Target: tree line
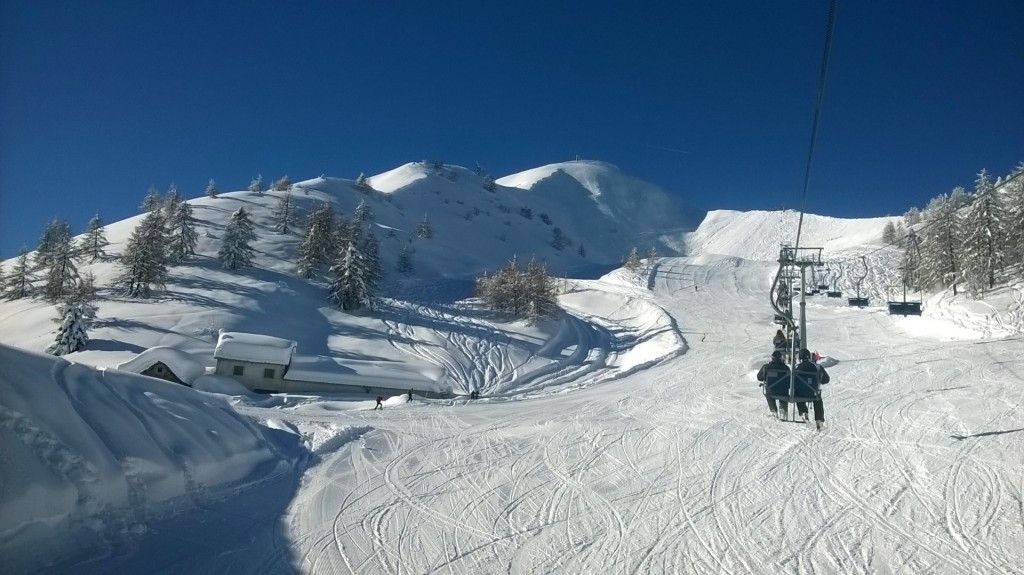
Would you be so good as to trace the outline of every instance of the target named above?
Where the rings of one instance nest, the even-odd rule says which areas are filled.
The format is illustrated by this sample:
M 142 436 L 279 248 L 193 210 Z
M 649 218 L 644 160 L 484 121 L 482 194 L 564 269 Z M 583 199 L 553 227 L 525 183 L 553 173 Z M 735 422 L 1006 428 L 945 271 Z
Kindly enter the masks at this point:
M 888 222 L 883 230 L 883 241 L 903 247 L 903 277 L 908 287 L 920 291 L 951 289 L 955 296 L 963 290 L 971 297 L 980 298 L 993 289 L 1024 277 L 1024 162 L 1004 178 L 994 180 L 984 169 L 977 176 L 973 193 L 958 187 L 929 201 L 923 211 L 911 207 L 900 223 Z

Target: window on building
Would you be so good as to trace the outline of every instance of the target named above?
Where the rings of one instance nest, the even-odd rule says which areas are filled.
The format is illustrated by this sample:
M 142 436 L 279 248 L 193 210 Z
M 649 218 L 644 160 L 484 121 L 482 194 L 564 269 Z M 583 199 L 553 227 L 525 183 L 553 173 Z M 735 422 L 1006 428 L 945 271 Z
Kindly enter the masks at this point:
M 275 374 L 275 370 L 271 368 L 265 368 L 264 371 L 264 378 L 269 379 L 270 379 L 274 378 Z
M 233 375 L 238 376 L 239 376 L 243 375 L 244 371 L 244 366 L 239 365 L 235 365 L 234 367 L 233 365 Z

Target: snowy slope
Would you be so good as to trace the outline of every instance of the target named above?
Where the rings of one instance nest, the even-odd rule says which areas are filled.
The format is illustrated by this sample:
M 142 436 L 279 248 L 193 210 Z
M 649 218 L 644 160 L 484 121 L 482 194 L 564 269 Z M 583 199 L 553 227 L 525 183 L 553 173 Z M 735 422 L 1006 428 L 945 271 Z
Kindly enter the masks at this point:
M 560 300 L 565 316 L 535 325 L 504 321 L 471 303 L 387 300 L 373 313 L 348 315 L 326 305 L 322 282 L 295 278 L 290 260 L 297 238 L 270 233 L 276 193 L 235 192 L 191 201 L 203 225 L 200 258 L 173 269 L 167 290 L 151 301 L 130 301 L 104 291 L 89 348 L 60 360 L 34 354 L 52 339 L 54 308 L 36 300 L 0 302 L 0 344 L 0 381 L 0 430 L 4 461 L 0 511 L 0 572 L 118 572 L 489 573 L 854 572 L 1007 573 L 1024 564 L 1020 477 L 1024 476 L 1021 341 L 1024 325 L 1024 284 L 1005 288 L 983 303 L 937 295 L 925 302 L 925 317 L 889 317 L 883 303 L 894 282 L 884 263 L 897 256 L 878 242 L 885 219 L 845 220 L 807 216 L 802 245 L 824 247 L 826 260 L 870 262 L 862 287 L 874 300 L 866 309 L 849 308 L 844 300 L 814 296 L 807 301 L 809 347 L 825 355 L 833 381 L 825 391 L 826 430 L 769 419 L 753 374 L 766 357 L 775 328 L 767 301 L 779 241 L 793 241 L 792 215 L 785 212 L 714 212 L 685 240 L 692 257 L 661 259 L 637 278 L 619 269 L 598 279 L 566 281 Z M 168 345 L 209 366 L 218 328 L 297 340 L 297 354 L 339 365 L 378 365 L 433 378 L 464 394 L 477 389 L 481 401 L 390 398 L 380 412 L 366 396 L 252 395 L 207 375 L 196 379 L 205 393 L 124 372 L 89 367 L 119 365 L 149 347 Z M 429 206 L 467 206 L 478 197 L 471 171 L 411 164 L 370 179 L 377 193 L 358 192 L 351 181 L 323 178 L 301 183 L 294 192 L 303 210 L 328 200 L 350 213 L 361 198 L 372 197 L 380 231 L 413 229 Z M 603 184 L 604 165 L 544 170 L 503 182 L 494 195 L 508 200 L 539 197 L 555 224 L 580 202 L 603 214 L 624 206 Z M 220 270 L 210 258 L 227 217 L 241 204 L 254 211 L 260 230 L 256 268 L 236 273 Z M 492 231 L 488 222 L 430 214 L 436 228 L 467 249 L 497 257 L 500 251 L 475 235 Z M 422 241 L 416 247 L 442 293 L 472 265 Z M 138 218 L 107 226 L 116 253 Z M 103 286 L 117 273 L 113 262 L 88 265 Z M 521 218 L 505 241 L 539 223 Z M 572 199 L 562 205 L 553 186 L 556 182 Z M 845 271 L 838 282 L 848 287 L 853 272 Z

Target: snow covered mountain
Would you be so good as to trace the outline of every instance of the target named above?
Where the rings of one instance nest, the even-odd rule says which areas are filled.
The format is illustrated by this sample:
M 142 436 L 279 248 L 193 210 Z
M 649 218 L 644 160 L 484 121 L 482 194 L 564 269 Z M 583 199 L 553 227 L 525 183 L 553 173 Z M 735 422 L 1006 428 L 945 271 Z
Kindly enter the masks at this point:
M 825 433 L 760 417 L 766 410 L 753 375 L 765 358 L 774 329 L 767 296 L 780 243 L 794 241 L 796 213 L 710 211 L 698 226 L 676 225 L 696 213 L 606 164 L 574 161 L 499 179 L 491 192 L 470 169 L 415 163 L 370 178 L 371 192 L 342 179 L 320 178 L 297 183 L 292 193 L 303 213 L 325 200 L 350 215 L 362 199 L 371 204 L 386 266 L 410 240 L 417 253 L 412 279 L 388 270 L 383 304 L 376 311 L 350 315 L 328 305 L 322 279 L 304 280 L 293 272 L 297 235 L 273 233 L 273 211 L 282 192 L 233 192 L 190 201 L 201 224 L 198 257 L 172 268 L 168 284 L 150 300 L 132 300 L 103 288 L 88 348 L 59 359 L 39 354 L 53 339 L 55 308 L 34 298 L 0 302 L 0 571 L 9 572 L 456 572 L 771 572 L 809 570 L 1003 573 L 1021 566 L 1020 473 L 1020 335 L 1024 330 L 1024 286 L 1010 286 L 981 303 L 940 295 L 925 302 L 925 317 L 898 318 L 885 314 L 884 301 L 894 295 L 893 251 L 880 242 L 885 217 L 855 221 L 806 215 L 801 246 L 824 247 L 838 286 L 848 293 L 858 279 L 873 305 L 861 310 L 823 297 L 809 299 L 808 340 L 832 374 Z M 196 375 L 193 389 L 131 373 L 139 353 L 156 347 L 167 362 L 183 354 L 210 368 L 219 328 L 288 338 L 309 361 L 354 371 L 403 370 L 465 394 L 478 390 L 480 401 L 391 398 L 379 412 L 361 395 L 255 395 L 224 378 Z M 559 302 L 566 314 L 534 325 L 505 321 L 462 299 L 474 274 L 501 266 L 510 256 L 538 256 L 566 274 L 615 265 L 631 247 L 668 253 L 636 276 L 618 268 L 597 279 L 567 279 Z M 254 268 L 223 271 L 214 258 L 226 219 L 241 205 L 252 212 L 259 231 Z M 107 226 L 111 254 L 118 253 L 141 216 Z M 106 287 L 118 271 L 114 261 L 83 265 Z M 558 251 L 546 240 L 557 225 L 577 244 Z M 436 232 L 429 240 L 413 234 L 425 214 Z

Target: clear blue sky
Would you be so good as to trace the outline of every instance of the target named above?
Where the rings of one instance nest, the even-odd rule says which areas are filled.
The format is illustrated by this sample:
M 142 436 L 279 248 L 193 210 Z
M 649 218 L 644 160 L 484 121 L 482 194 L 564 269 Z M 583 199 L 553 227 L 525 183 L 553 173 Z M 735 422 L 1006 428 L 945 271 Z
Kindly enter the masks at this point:
M 828 0 L 609 2 L 493 1 L 399 2 L 71 2 L 0 0 L 0 257 L 13 257 L 22 244 L 34 249 L 47 220 L 65 217 L 79 234 L 96 211 L 109 223 L 134 215 L 151 184 L 164 193 L 173 181 L 187 198 L 201 196 L 210 177 L 224 190 L 242 189 L 259 173 L 269 182 L 287 174 L 295 181 L 325 174 L 353 178 L 428 158 L 471 167 L 479 162 L 497 177 L 578 156 L 606 161 L 708 209 L 765 209 L 799 207 L 828 13 Z M 980 168 L 1003 176 L 1024 158 L 1024 3 L 1019 0 L 842 1 L 840 6 L 808 205 L 810 212 L 847 218 L 899 214 L 959 185 L 970 187 Z

